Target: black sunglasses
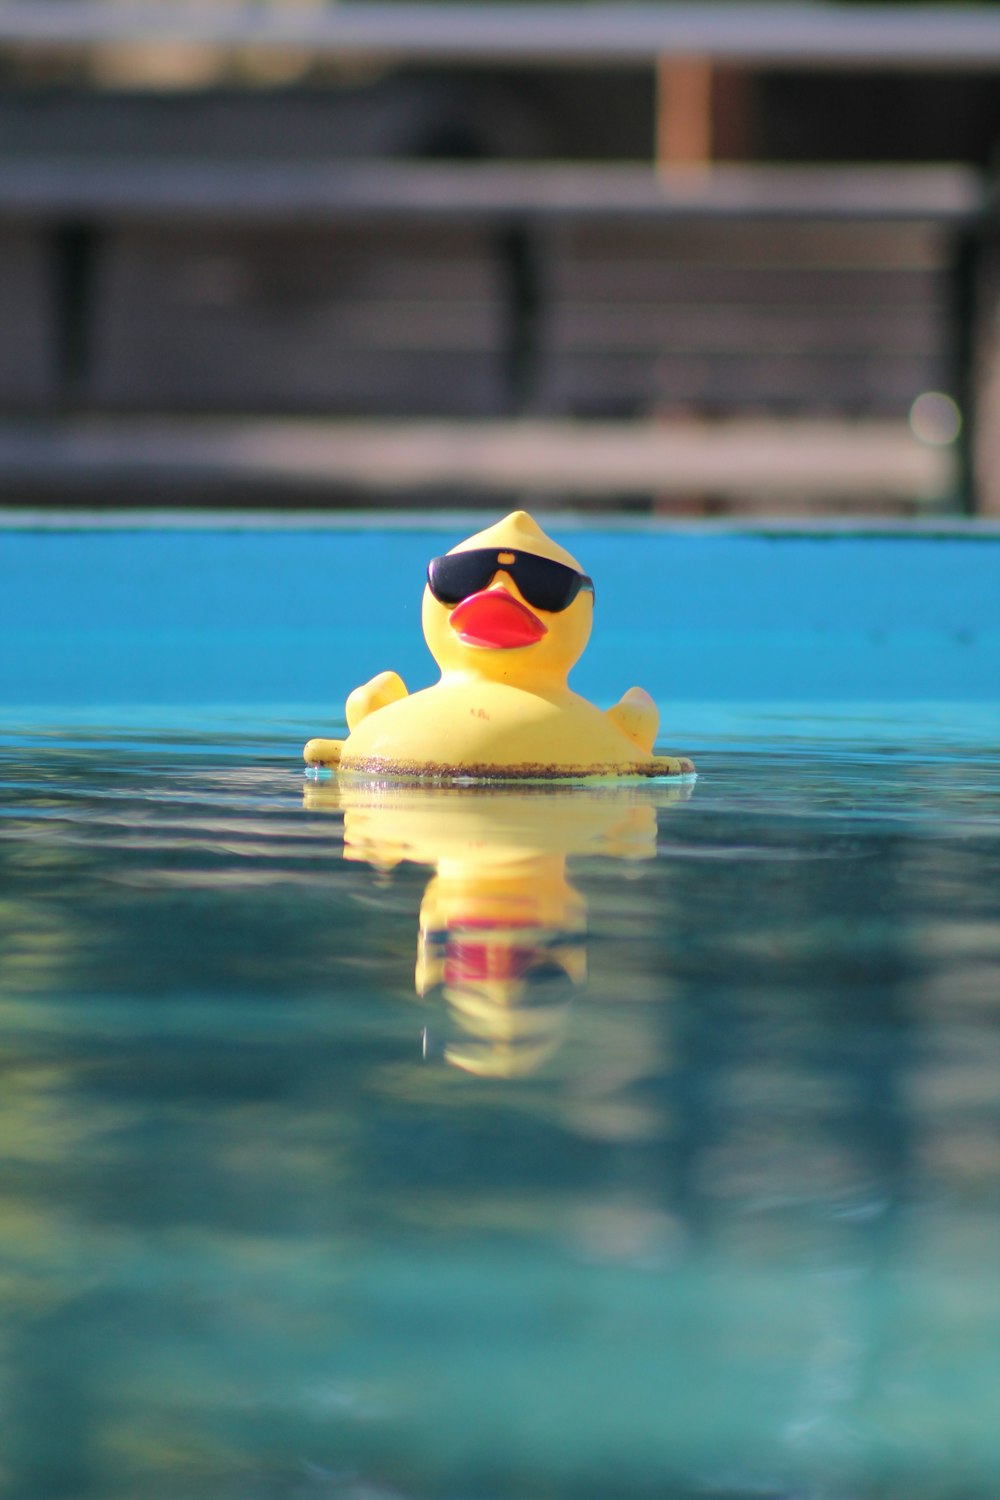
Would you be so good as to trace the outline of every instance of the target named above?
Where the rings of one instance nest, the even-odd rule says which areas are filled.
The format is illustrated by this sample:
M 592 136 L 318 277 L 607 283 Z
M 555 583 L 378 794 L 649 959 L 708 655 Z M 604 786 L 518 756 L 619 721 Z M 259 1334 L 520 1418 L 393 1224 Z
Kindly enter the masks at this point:
M 486 588 L 499 571 L 510 574 L 527 604 L 545 612 L 560 612 L 568 608 L 582 589 L 594 593 L 594 584 L 590 578 L 561 563 L 526 552 L 501 548 L 497 549 L 476 549 L 433 558 L 428 567 L 428 583 L 431 593 L 442 604 L 453 605 Z

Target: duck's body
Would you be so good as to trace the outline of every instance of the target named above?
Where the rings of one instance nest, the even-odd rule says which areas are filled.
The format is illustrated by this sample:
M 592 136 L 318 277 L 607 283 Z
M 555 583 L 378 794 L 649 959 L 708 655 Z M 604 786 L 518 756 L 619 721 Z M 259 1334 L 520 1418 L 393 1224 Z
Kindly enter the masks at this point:
M 659 716 L 653 701 L 639 688 L 630 689 L 614 707 L 604 712 L 568 688 L 567 674 L 589 637 L 593 595 L 578 590 L 569 603 L 548 611 L 527 603 L 514 580 L 526 557 L 528 589 L 532 593 L 530 567 L 550 562 L 582 579 L 578 563 L 548 538 L 524 512 L 518 512 L 455 549 L 447 558 L 469 552 L 495 568 L 488 585 L 454 605 L 425 590 L 423 622 L 426 639 L 443 672 L 439 684 L 410 695 L 396 673 L 383 673 L 351 694 L 346 710 L 350 734 L 346 741 L 310 740 L 305 749 L 305 761 L 359 774 L 394 777 L 517 779 L 680 775 L 694 772 L 691 761 L 652 754 Z
M 623 734 L 607 715 L 574 692 L 536 692 L 518 685 L 447 674 L 439 684 L 378 709 L 359 722 L 344 745 L 339 764 L 343 770 L 402 774 L 451 775 L 457 765 L 465 775 L 476 777 L 516 772 L 518 776 L 645 774 L 658 774 L 659 761 Z

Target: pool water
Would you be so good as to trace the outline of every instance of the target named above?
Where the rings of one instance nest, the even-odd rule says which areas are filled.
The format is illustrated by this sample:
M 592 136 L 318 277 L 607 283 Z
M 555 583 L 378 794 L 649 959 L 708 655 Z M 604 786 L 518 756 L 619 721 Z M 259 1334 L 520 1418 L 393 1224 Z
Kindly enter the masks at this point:
M 299 750 L 307 735 L 334 732 L 346 692 L 377 669 L 396 667 L 414 688 L 432 679 L 416 622 L 424 563 L 474 528 L 461 521 L 14 519 L 0 520 L 0 1112 L 0 1493 L 7 1500 L 990 1500 L 1000 1482 L 1000 533 L 781 534 L 551 526 L 598 580 L 598 626 L 573 684 L 603 705 L 640 680 L 663 708 L 662 749 L 695 756 L 693 786 L 394 789 L 304 779 Z
M 302 780 L 291 724 L 64 727 L 8 728 L 0 744 L 0 988 L 5 1084 L 0 1229 L 4 1495 L 10 1500 L 245 1500 L 331 1496 L 341 1500 L 762 1496 L 957 1500 L 1000 1493 L 1000 741 L 938 731 L 920 748 L 841 713 L 762 724 L 714 709 L 694 742 L 700 776 L 692 790 L 365 793 Z

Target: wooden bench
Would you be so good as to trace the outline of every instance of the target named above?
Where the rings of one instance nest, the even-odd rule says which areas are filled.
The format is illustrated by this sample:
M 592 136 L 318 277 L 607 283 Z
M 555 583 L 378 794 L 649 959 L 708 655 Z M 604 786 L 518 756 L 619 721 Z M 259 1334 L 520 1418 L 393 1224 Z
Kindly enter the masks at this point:
M 20 274 L 20 337 L 8 339 L 0 384 L 7 401 L 37 406 L 53 399 L 115 409 L 332 410 L 351 413 L 490 415 L 519 410 L 564 415 L 637 416 L 669 406 L 904 413 L 920 391 L 955 383 L 954 354 L 949 348 L 952 240 L 974 222 L 981 205 L 976 174 L 959 169 L 841 169 L 719 168 L 704 176 L 625 166 L 208 163 L 104 160 L 0 162 L 0 209 L 12 288 Z M 45 236 L 51 263 L 64 262 L 62 278 L 40 279 Z M 40 346 L 51 347 L 48 385 Z M 35 371 L 17 394 L 17 371 Z
M 317 6 L 203 0 L 1 0 L 0 44 L 53 48 L 180 41 L 257 50 L 300 48 L 345 59 L 380 57 L 406 63 L 431 60 L 460 64 L 503 60 L 525 65 L 554 62 L 617 65 L 654 62 L 665 56 L 704 57 L 714 62 L 747 66 L 945 70 L 993 70 L 1000 64 L 1000 16 L 986 8 L 874 4 L 859 8 L 819 3 L 685 3 L 587 4 L 533 3 L 526 7 L 502 3 L 335 3 Z

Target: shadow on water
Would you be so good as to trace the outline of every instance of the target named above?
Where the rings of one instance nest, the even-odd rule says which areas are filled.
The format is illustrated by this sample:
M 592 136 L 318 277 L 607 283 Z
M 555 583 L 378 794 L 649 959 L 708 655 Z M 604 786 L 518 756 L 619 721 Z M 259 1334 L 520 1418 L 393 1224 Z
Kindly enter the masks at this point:
M 15 1500 L 177 1499 L 496 1500 L 797 1496 L 828 1500 L 962 1500 L 1000 1490 L 1000 1442 L 992 1405 L 1000 1370 L 998 1079 L 1000 1075 L 1000 759 L 987 747 L 931 757 L 878 746 L 704 747 L 690 799 L 659 789 L 433 793 L 302 783 L 282 745 L 108 735 L 6 739 L 0 750 L 0 992 L 5 1076 L 0 1231 L 4 1494 Z

